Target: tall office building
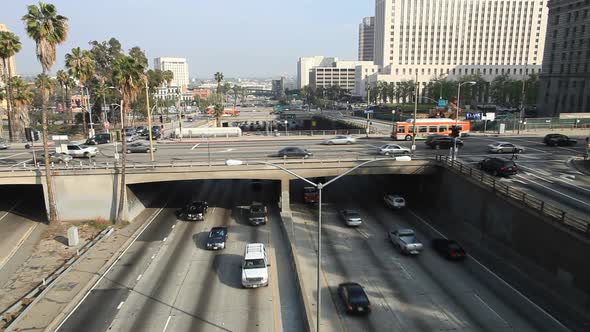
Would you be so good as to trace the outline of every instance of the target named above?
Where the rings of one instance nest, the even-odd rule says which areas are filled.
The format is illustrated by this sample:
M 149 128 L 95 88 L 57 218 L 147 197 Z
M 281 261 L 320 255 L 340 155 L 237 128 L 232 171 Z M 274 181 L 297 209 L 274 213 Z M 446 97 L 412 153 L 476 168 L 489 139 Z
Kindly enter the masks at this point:
M 7 68 L 4 67 L 4 65 L 0 59 L 0 87 L 4 87 L 5 81 L 4 83 L 5 78 L 8 74 Z M 15 64 L 14 57 L 12 57 L 8 59 L 7 64 L 10 68 L 10 71 L 13 77 L 17 75 Z M 7 102 L 7 100 L 0 101 L 0 107 L 5 108 L 7 107 Z M 5 25 L 0 23 L 0 31 L 9 31 Z
M 391 82 L 416 79 L 416 74 L 423 87 L 431 79 L 442 75 L 454 79 L 460 76 L 480 73 L 484 79 L 489 81 L 502 74 L 507 74 L 515 78 L 522 78 L 528 74 L 540 72 L 543 53 L 547 16 L 547 0 L 378 0 L 376 4 L 374 62 L 381 67 L 380 73 L 373 77 L 373 81 L 380 80 Z
M 313 67 L 324 66 L 331 66 L 332 63 L 338 60 L 338 58 L 333 57 L 315 56 L 310 57 L 300 57 L 297 64 L 297 88 L 300 89 L 308 85 L 309 85 L 309 78 L 310 72 Z
M 373 61 L 374 55 L 374 43 L 375 21 L 375 16 L 365 17 L 362 22 L 359 26 L 359 35 L 358 58 L 359 61 Z
M 542 74 L 540 76 L 540 89 L 538 99 L 538 113 L 547 116 L 557 116 L 561 113 L 578 112 L 590 112 L 590 0 L 552 0 L 548 2 L 549 8 L 547 32 L 545 43 Z
M 189 84 L 189 75 L 188 64 L 185 58 L 160 57 L 154 59 L 154 68 L 158 69 L 163 71 L 168 70 L 172 71 L 174 75 L 171 85 L 175 87 L 179 87 L 185 90 Z

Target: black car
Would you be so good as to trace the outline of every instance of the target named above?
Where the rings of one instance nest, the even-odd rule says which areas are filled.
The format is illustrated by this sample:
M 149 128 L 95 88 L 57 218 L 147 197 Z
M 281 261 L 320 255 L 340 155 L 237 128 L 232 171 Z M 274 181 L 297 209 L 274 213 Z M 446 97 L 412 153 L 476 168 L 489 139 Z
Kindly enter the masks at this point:
M 434 250 L 444 257 L 451 260 L 461 260 L 466 257 L 466 253 L 464 250 L 456 241 L 442 238 L 432 239 L 432 246 Z
M 207 202 L 201 201 L 195 201 L 190 203 L 182 209 L 178 210 L 177 213 L 178 218 L 188 221 L 203 221 L 208 210 L 208 206 Z
M 227 227 L 213 227 L 209 233 L 207 238 L 206 245 L 206 249 L 212 250 L 225 249 L 225 245 L 228 235 Z
M 577 140 L 571 139 L 567 136 L 562 134 L 549 134 L 544 137 L 543 142 L 545 144 L 548 146 L 572 146 L 576 144 L 577 144 Z
M 453 138 L 449 136 L 428 136 L 424 144 L 434 149 L 442 149 L 440 148 L 447 149 L 452 148 L 454 145 Z M 457 138 L 457 147 L 460 148 L 462 147 L 464 143 L 461 139 Z
M 155 139 L 160 139 L 161 137 L 161 127 L 159 126 L 152 126 L 152 138 Z
M 286 147 L 278 151 L 278 156 L 281 157 L 285 158 L 290 157 L 300 157 L 307 158 L 313 155 L 312 154 L 311 152 L 304 148 L 298 147 Z
M 495 176 L 504 176 L 513 175 L 517 174 L 518 170 L 518 166 L 516 165 L 514 161 L 505 159 L 497 158 L 484 158 L 479 164 L 481 170 L 492 173 Z
M 140 136 L 148 136 L 148 128 L 145 126 L 138 126 L 134 129 L 136 129 L 136 134 Z
M 110 143 L 111 142 L 111 138 L 110 134 L 106 133 L 101 133 L 103 134 L 97 134 L 93 137 L 92 138 L 88 138 L 86 142 L 83 144 L 88 145 L 94 145 Z
M 353 282 L 343 283 L 338 286 L 338 292 L 341 298 L 348 314 L 369 314 L 371 311 L 371 307 L 369 299 L 361 285 Z

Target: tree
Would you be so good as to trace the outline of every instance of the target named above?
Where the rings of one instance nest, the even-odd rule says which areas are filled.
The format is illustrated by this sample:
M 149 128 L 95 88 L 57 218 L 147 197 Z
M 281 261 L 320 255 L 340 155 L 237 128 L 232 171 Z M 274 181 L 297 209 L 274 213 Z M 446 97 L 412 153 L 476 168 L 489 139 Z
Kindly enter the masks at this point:
M 2 60 L 5 76 L 4 82 L 7 82 L 7 92 L 8 116 L 9 138 L 12 142 L 16 138 L 15 135 L 16 132 L 13 123 L 15 119 L 12 108 L 12 92 L 11 85 L 12 71 L 9 62 L 12 57 L 21 50 L 22 46 L 19 37 L 10 32 L 4 31 L 0 31 L 0 57 Z
M 386 103 L 389 94 L 388 91 L 389 86 L 387 82 L 383 81 L 379 81 L 377 84 L 378 90 L 378 94 L 383 103 Z
M 39 1 L 39 5 L 28 5 L 27 12 L 22 18 L 28 36 L 36 42 L 36 55 L 42 66 L 42 74 L 46 75 L 56 61 L 56 45 L 64 43 L 67 37 L 68 26 L 66 17 L 58 14 L 55 6 Z M 51 171 L 49 157 L 47 119 L 47 95 L 42 91 L 43 106 L 42 107 L 42 122 L 43 144 L 45 163 L 46 182 L 48 198 L 49 222 L 54 223 L 58 221 L 53 190 Z
M 214 106 L 214 110 L 213 114 L 216 120 L 216 125 L 217 127 L 221 127 L 221 119 L 224 113 L 224 107 L 222 104 L 218 103 L 217 102 Z
M 113 64 L 113 82 L 121 94 L 122 100 L 121 111 L 124 115 L 129 112 L 129 108 L 132 101 L 134 101 L 139 91 L 143 89 L 147 81 L 145 72 L 145 68 L 142 63 L 131 56 L 122 56 L 115 60 Z M 117 218 L 116 220 L 118 224 L 123 221 L 126 198 L 126 153 L 127 149 L 126 144 L 126 139 L 122 138 L 122 144 L 120 181 L 120 191 Z M 125 128 L 125 122 L 126 116 L 123 116 L 122 128 Z
M 68 82 L 69 78 L 69 76 L 67 72 L 63 70 L 59 70 L 56 74 L 56 79 L 61 89 L 62 95 L 63 111 L 65 115 L 66 103 L 66 86 Z M 64 119 L 65 121 L 65 116 Z
M 174 75 L 172 71 L 168 70 L 166 70 L 162 72 L 162 78 L 167 84 L 167 86 L 170 86 L 173 79 L 174 79 Z
M 122 49 L 120 42 L 116 38 L 111 38 L 108 42 L 104 41 L 100 42 L 96 41 L 92 41 L 89 43 L 91 47 L 90 51 L 95 62 L 96 71 L 96 75 L 99 81 L 104 82 L 109 82 L 112 78 L 112 65 L 114 60 L 124 55 Z
M 223 73 L 219 72 L 217 72 L 214 74 L 214 78 L 217 83 L 217 91 L 216 91 L 219 95 L 221 92 L 221 82 L 222 82 L 224 78 Z
M 16 130 L 22 133 L 26 127 L 30 127 L 30 121 L 29 114 L 27 106 L 29 106 L 33 99 L 33 92 L 29 89 L 29 85 L 23 81 L 20 77 L 16 76 L 11 79 L 12 80 L 11 85 L 13 90 L 12 94 L 15 108 L 15 120 L 14 125 Z
M 237 105 L 237 101 L 240 94 L 243 88 L 238 85 L 234 85 L 234 86 L 232 89 L 234 100 L 234 109 L 236 109 Z
M 408 97 L 410 100 L 414 93 L 416 84 L 413 80 L 404 80 L 399 83 L 398 89 L 399 95 L 403 102 L 404 103 L 406 103 Z
M 92 53 L 86 50 L 82 50 L 78 47 L 71 50 L 72 53 L 65 55 L 65 64 L 68 69 L 68 73 L 73 77 L 79 81 L 82 87 L 82 91 L 81 95 L 84 95 L 84 88 L 89 80 L 95 75 L 95 63 L 92 57 Z M 84 112 L 82 116 L 83 120 L 83 130 L 86 134 L 86 115 Z M 85 106 L 87 111 L 89 108 L 88 104 L 90 101 L 83 98 L 87 103 Z
M 139 64 L 145 68 L 148 68 L 148 60 L 145 54 L 141 49 L 140 47 L 136 46 L 129 50 L 129 56 L 130 56 L 136 60 Z

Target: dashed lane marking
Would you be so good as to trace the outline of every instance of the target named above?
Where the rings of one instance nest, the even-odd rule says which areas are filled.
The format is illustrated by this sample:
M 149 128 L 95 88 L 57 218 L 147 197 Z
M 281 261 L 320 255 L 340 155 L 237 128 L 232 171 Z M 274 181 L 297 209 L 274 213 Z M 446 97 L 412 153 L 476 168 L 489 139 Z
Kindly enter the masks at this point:
M 124 301 L 122 301 L 122 303 L 121 301 L 119 305 L 118 305 L 116 309 L 119 310 L 120 310 L 124 303 Z

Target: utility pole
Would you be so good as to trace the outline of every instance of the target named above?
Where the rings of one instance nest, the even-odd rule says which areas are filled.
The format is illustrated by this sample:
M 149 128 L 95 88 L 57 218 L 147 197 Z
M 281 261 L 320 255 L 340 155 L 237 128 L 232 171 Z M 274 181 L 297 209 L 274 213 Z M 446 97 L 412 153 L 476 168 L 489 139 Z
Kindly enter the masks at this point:
M 370 124 L 369 111 L 368 113 L 370 106 L 370 87 L 368 81 L 368 76 L 365 76 L 366 81 L 367 99 L 367 120 L 366 135 L 367 139 L 369 136 L 370 128 Z
M 418 74 L 416 71 L 415 88 L 415 104 L 413 117 L 412 142 L 411 150 L 413 155 L 415 152 L 416 147 L 415 143 L 416 137 L 416 122 L 417 114 L 418 94 L 419 85 L 418 80 Z
M 522 84 L 521 98 L 519 114 L 519 120 L 517 134 L 520 134 L 521 125 L 523 121 L 524 106 L 525 94 L 525 81 L 526 83 L 525 77 L 523 77 Z M 525 72 L 526 74 L 526 69 Z
M 154 162 L 153 140 L 152 133 L 152 123 L 151 110 L 149 100 L 149 88 L 147 82 L 145 83 L 146 95 L 146 104 L 147 108 L 148 124 L 148 134 L 150 150 L 150 156 L 151 162 Z

